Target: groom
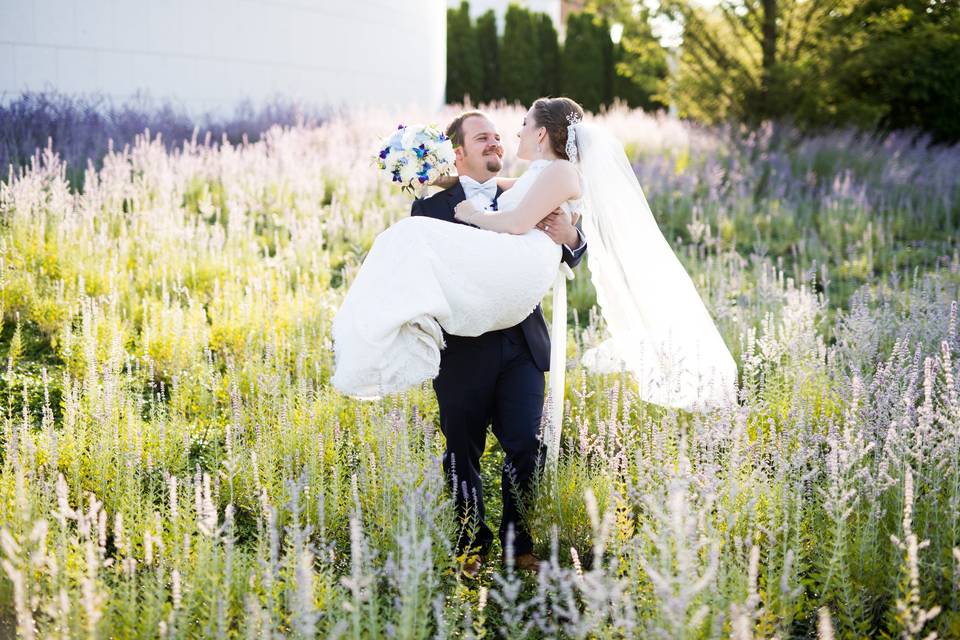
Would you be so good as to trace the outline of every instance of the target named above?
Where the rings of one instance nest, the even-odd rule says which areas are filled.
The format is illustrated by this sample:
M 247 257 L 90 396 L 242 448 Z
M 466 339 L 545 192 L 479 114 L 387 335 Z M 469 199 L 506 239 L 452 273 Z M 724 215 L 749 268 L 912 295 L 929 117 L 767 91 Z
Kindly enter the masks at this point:
M 493 430 L 506 455 L 501 481 L 503 515 L 498 534 L 505 551 L 508 526 L 514 525 L 514 557 L 518 568 L 537 571 L 538 559 L 532 554 L 532 539 L 520 516 L 519 498 L 529 490 L 534 473 L 541 463 L 539 434 L 544 398 L 544 372 L 549 369 L 550 341 L 540 305 L 518 325 L 469 338 L 444 333 L 446 348 L 441 351 L 439 374 L 433 382 L 439 405 L 441 429 L 447 442 L 442 464 L 449 481 L 456 478 L 455 502 L 460 519 L 469 518 L 457 541 L 457 553 L 469 552 L 462 571 L 471 578 L 479 574 L 481 560 L 486 557 L 494 536 L 485 522 L 480 462 L 485 446 L 487 426 L 492 422 Z M 412 215 L 423 215 L 460 224 L 453 216 L 456 204 L 480 193 L 495 207 L 501 191 L 494 180 L 502 167 L 503 148 L 494 124 L 481 111 L 468 111 L 455 118 L 446 131 L 454 146 L 459 183 L 428 198 L 413 201 Z M 587 246 L 578 228 L 558 209 L 536 225 L 562 246 L 562 260 L 572 268 L 580 262 Z

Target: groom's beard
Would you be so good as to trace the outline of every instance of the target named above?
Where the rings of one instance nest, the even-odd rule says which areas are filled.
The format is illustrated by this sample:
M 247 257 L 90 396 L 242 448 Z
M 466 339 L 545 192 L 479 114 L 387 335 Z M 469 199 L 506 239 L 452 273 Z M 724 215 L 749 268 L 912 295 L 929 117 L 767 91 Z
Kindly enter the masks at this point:
M 494 152 L 490 154 L 485 154 L 486 165 L 486 169 L 491 172 L 498 173 L 502 168 L 502 159 L 499 155 Z

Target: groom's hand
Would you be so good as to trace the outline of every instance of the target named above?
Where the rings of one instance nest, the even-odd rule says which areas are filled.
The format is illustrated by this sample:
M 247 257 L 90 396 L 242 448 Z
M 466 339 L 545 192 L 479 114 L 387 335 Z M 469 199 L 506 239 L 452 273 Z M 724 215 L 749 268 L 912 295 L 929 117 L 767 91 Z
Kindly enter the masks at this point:
M 571 247 L 575 247 L 580 244 L 579 236 L 570 216 L 561 209 L 557 208 L 540 221 L 535 227 L 542 230 L 557 244 L 565 244 Z

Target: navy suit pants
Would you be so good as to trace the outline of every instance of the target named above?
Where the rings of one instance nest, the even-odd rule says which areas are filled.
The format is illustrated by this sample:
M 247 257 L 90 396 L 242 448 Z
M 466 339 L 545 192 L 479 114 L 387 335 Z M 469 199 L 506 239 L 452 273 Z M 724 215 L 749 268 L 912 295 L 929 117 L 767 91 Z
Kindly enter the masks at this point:
M 529 494 L 534 473 L 543 464 L 544 456 L 540 449 L 540 432 L 544 398 L 544 373 L 536 367 L 520 326 L 489 332 L 477 337 L 446 336 L 447 346 L 441 353 L 440 372 L 433 382 L 438 400 L 441 428 L 446 440 L 443 467 L 451 489 L 455 478 L 457 488 L 455 501 L 461 522 L 466 514 L 471 522 L 459 528 L 457 550 L 462 551 L 469 546 L 481 553 L 487 553 L 494 537 L 486 523 L 480 469 L 480 459 L 485 447 L 487 427 L 492 423 L 493 431 L 505 453 L 504 467 L 501 474 L 503 515 L 499 529 L 499 537 L 504 548 L 509 524 L 514 523 L 514 556 L 532 551 L 532 540 L 520 516 L 522 493 Z

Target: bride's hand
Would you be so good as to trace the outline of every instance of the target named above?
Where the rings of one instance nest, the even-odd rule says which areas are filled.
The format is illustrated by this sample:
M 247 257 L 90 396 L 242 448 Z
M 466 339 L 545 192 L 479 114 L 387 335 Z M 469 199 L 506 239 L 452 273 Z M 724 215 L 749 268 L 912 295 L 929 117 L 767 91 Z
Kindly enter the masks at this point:
M 454 218 L 462 222 L 472 223 L 482 214 L 469 199 L 458 203 L 455 207 Z

